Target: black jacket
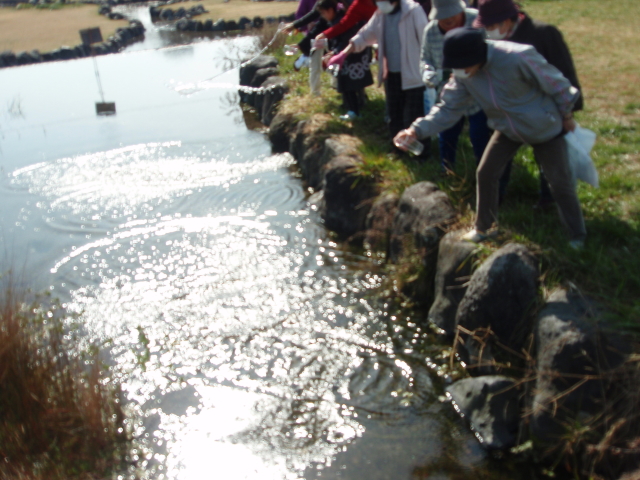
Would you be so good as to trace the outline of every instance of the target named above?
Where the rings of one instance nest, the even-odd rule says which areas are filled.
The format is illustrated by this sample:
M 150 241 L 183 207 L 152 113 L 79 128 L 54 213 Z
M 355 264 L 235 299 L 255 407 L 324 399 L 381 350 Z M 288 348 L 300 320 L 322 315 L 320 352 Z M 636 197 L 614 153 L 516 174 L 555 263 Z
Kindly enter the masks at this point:
M 571 85 L 581 90 L 574 64 L 569 50 L 560 31 L 554 26 L 531 19 L 528 15 L 524 14 L 524 18 L 520 22 L 514 34 L 507 40 L 522 44 L 532 45 L 547 61 L 547 62 L 560 70 L 563 75 L 568 79 Z M 575 103 L 573 111 L 583 110 L 583 97 L 581 92 L 580 98 Z

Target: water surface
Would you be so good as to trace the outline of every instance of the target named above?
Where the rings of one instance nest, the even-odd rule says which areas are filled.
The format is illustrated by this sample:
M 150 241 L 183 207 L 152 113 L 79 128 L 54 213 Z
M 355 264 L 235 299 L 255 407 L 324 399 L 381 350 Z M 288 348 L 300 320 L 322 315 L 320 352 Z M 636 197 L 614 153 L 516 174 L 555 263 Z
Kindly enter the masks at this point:
M 253 50 L 252 38 L 201 40 L 167 48 L 167 44 L 194 40 L 149 26 L 146 40 L 121 53 L 96 59 L 106 99 L 116 103 L 117 115 L 97 118 L 94 108 L 100 96 L 91 58 L 0 70 L 1 247 L 24 269 L 34 290 L 49 290 L 80 318 L 86 342 L 100 344 L 131 404 L 142 417 L 134 429 L 144 446 L 136 453 L 148 479 L 360 479 L 473 478 L 485 460 L 481 448 L 439 399 L 431 383 L 437 377 L 427 358 L 413 351 L 425 335 L 410 319 L 398 318 L 374 297 L 383 279 L 369 259 L 333 243 L 308 199 L 289 154 L 273 155 L 263 133 L 247 128 L 235 89 L 238 70 L 223 73 L 230 60 Z

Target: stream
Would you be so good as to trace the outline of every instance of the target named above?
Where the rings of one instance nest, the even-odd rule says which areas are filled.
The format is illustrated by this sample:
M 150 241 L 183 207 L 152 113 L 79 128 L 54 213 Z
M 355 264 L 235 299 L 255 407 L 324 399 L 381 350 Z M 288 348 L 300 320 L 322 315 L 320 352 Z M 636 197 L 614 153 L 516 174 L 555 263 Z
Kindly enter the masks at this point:
M 105 99 L 116 103 L 117 115 L 97 118 L 94 103 L 101 101 L 92 58 L 0 69 L 0 246 L 10 264 L 23 270 L 33 291 L 49 291 L 83 324 L 83 342 L 100 344 L 138 419 L 133 427 L 142 448 L 134 453 L 147 479 L 299 480 L 328 479 L 434 479 L 514 478 L 513 473 L 500 476 L 473 435 L 442 398 L 437 366 L 415 349 L 429 335 L 376 298 L 384 277 L 369 258 L 335 243 L 307 199 L 308 195 L 289 154 L 272 155 L 265 134 L 247 127 L 236 90 L 238 70 L 223 71 L 239 55 L 256 50 L 253 37 L 195 39 L 151 24 L 147 8 L 129 7 L 126 13 L 141 19 L 147 29 L 145 39 L 120 53 L 96 58 Z M 222 72 L 216 81 L 221 87 L 190 88 Z

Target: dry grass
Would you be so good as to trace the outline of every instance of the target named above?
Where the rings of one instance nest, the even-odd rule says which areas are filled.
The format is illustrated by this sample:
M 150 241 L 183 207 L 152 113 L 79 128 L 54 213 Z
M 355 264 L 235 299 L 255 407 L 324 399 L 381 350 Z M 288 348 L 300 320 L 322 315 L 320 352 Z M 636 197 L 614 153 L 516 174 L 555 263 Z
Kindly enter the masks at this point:
M 98 14 L 98 7 L 94 5 L 83 5 L 81 6 L 69 6 L 53 10 L 31 8 L 27 9 L 5 8 L 0 8 L 0 51 L 11 50 L 15 52 L 28 51 L 36 49 L 43 53 L 54 50 L 64 45 L 73 46 L 81 43 L 79 30 L 94 27 L 100 27 L 104 39 L 114 33 L 116 29 L 127 26 L 129 21 L 123 20 L 111 20 Z
M 105 384 L 96 355 L 76 356 L 71 353 L 69 334 L 64 332 L 62 317 L 58 308 L 53 307 L 44 312 L 38 305 L 26 306 L 10 281 L 6 277 L 0 291 L 0 440 L 0 478 L 9 480 L 18 479 L 40 480 L 106 478 L 115 470 L 125 468 L 125 460 L 129 450 L 129 437 L 117 390 Z
M 221 18 L 225 20 L 238 20 L 242 15 L 251 19 L 256 16 L 266 17 L 271 16 L 287 15 L 295 12 L 299 3 L 292 1 L 280 1 L 256 2 L 249 0 L 231 0 L 225 4 L 223 0 L 203 0 L 200 3 L 210 12 L 197 17 L 199 20 L 205 20 L 209 18 L 216 20 Z M 176 9 L 179 5 L 172 5 L 171 8 Z M 188 8 L 186 4 L 184 8 Z

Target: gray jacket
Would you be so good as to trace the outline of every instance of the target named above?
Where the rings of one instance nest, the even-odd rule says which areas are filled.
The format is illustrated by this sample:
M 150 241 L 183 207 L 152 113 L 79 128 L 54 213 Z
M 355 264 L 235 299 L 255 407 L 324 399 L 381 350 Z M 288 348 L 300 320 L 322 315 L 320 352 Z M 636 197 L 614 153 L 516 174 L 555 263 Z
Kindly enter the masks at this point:
M 429 137 L 451 127 L 459 120 L 474 101 L 478 103 L 487 115 L 489 127 L 502 133 L 512 140 L 534 145 L 545 142 L 559 135 L 562 130 L 562 116 L 571 113 L 573 105 L 579 97 L 579 91 L 571 85 L 558 69 L 550 65 L 533 47 L 504 41 L 488 41 L 487 63 L 474 75 L 466 80 L 452 77 L 443 90 L 440 101 L 427 116 L 416 120 L 412 125 L 419 139 Z

